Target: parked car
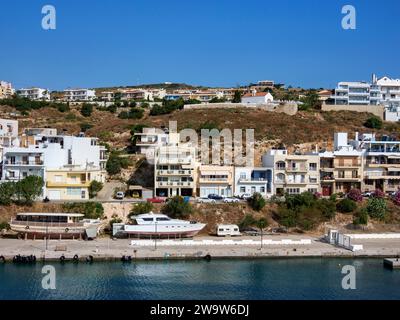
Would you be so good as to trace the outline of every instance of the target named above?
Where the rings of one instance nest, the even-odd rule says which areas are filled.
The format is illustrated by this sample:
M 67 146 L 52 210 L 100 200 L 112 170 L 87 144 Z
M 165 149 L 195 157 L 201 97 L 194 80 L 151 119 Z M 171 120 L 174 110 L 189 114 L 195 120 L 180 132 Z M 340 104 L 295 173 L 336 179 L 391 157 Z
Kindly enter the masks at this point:
M 225 197 L 215 194 L 209 194 L 208 197 L 210 199 L 219 200 L 223 200 L 224 198 Z
M 363 192 L 362 195 L 363 197 L 368 198 L 372 196 L 373 194 L 373 192 L 367 191 L 368 192 Z
M 198 198 L 197 201 L 199 203 L 216 203 L 216 200 L 214 199 L 207 198 L 201 197 L 203 198 Z
M 152 203 L 165 203 L 166 201 L 166 199 L 165 198 L 157 197 L 152 197 L 154 198 L 149 198 L 148 197 L 147 202 Z
M 118 191 L 115 195 L 115 199 L 122 200 L 124 199 L 125 195 L 125 193 L 121 191 Z
M 252 197 L 252 195 L 247 193 L 241 195 L 241 199 L 246 200 L 247 200 Z
M 226 197 L 228 198 L 224 198 L 223 201 L 225 203 L 238 203 L 239 201 L 239 199 L 231 197 Z

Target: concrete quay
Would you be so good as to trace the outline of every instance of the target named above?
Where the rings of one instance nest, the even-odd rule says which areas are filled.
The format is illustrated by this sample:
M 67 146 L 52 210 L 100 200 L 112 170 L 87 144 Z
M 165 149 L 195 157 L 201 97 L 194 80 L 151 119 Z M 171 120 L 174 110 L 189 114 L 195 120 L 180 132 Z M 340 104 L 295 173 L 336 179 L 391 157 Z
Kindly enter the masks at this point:
M 13 257 L 17 255 L 26 256 L 35 255 L 38 260 L 44 259 L 48 261 L 59 261 L 62 254 L 67 262 L 77 255 L 82 262 L 88 257 L 92 256 L 94 261 L 108 260 L 112 261 L 121 260 L 121 256 L 130 256 L 132 260 L 175 259 L 201 259 L 208 255 L 214 258 L 272 258 L 295 257 L 378 257 L 387 258 L 400 256 L 400 239 L 389 240 L 385 239 L 366 239 L 358 240 L 356 244 L 362 244 L 364 249 L 354 252 L 326 243 L 315 237 L 297 236 L 286 236 L 273 236 L 273 240 L 290 239 L 294 241 L 302 239 L 310 239 L 312 243 L 307 245 L 289 244 L 280 244 L 257 246 L 253 245 L 195 246 L 157 246 L 157 242 L 150 246 L 131 246 L 131 240 L 125 239 L 114 240 L 107 238 L 102 238 L 92 241 L 66 240 L 49 240 L 46 247 L 46 240 L 32 240 L 0 239 L 0 257 L 3 256 L 6 261 L 12 261 Z M 196 240 L 203 239 L 213 239 L 210 237 L 196 237 Z M 253 236 L 251 239 L 256 240 Z

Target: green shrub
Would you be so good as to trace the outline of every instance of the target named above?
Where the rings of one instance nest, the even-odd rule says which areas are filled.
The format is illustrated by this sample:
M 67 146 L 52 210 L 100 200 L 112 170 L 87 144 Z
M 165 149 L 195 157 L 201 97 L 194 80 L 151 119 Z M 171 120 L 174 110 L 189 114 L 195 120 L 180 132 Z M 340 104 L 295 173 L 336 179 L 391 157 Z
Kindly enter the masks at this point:
M 341 200 L 340 200 L 338 204 L 336 206 L 337 210 L 342 213 L 350 213 L 354 211 L 357 207 L 357 206 L 356 202 L 350 199 L 346 198 Z
M 103 183 L 102 183 L 98 181 L 94 180 L 90 183 L 89 190 L 89 197 L 92 198 L 96 197 L 98 192 L 100 192 L 103 188 Z
M 368 223 L 368 211 L 365 209 L 367 208 L 363 208 L 359 210 L 355 213 L 353 220 L 353 224 L 356 225 L 367 225 Z
M 240 230 L 243 230 L 251 226 L 254 226 L 256 222 L 255 218 L 250 214 L 246 214 L 244 218 L 240 221 L 238 227 L 239 225 Z
M 4 222 L 0 222 L 0 231 L 4 230 L 9 231 L 11 228 L 9 224 L 10 223 Z
M 252 209 L 258 211 L 262 210 L 265 206 L 266 202 L 263 196 L 259 193 L 254 193 L 251 198 L 248 199 L 248 202 Z
M 92 104 L 86 103 L 85 102 L 82 106 L 80 111 L 83 116 L 85 117 L 89 117 L 91 116 L 93 111 L 93 107 Z
M 81 132 L 85 132 L 93 127 L 93 125 L 88 123 L 82 123 L 81 122 L 80 127 Z
M 183 197 L 179 196 L 176 196 L 172 198 L 163 206 L 162 210 L 162 214 L 163 213 L 174 218 L 184 218 L 188 216 L 192 211 L 193 210 L 191 205 L 189 202 L 185 201 Z
M 140 203 L 134 204 L 129 214 L 129 218 L 132 218 L 130 217 L 134 216 L 151 212 L 153 209 L 153 204 L 148 202 L 142 202 Z
M 0 184 L 0 205 L 4 205 L 7 206 L 11 204 L 14 196 L 16 192 L 16 187 L 15 183 L 11 182 L 5 182 Z
M 368 118 L 364 124 L 365 127 L 373 129 L 381 129 L 383 125 L 383 123 L 381 119 L 376 116 L 370 116 L 372 117 Z
M 385 199 L 379 198 L 370 198 L 367 205 L 366 210 L 371 218 L 382 220 L 385 218 L 387 210 L 387 205 Z
M 85 218 L 90 219 L 94 219 L 103 218 L 104 213 L 104 209 L 101 203 L 97 202 L 83 202 L 79 203 L 66 203 L 63 205 L 63 209 L 65 212 L 74 213 L 79 213 L 84 214 Z
M 22 203 L 27 205 L 31 205 L 35 201 L 37 197 L 41 196 L 43 192 L 44 181 L 41 177 L 32 175 L 25 178 L 19 181 L 15 185 L 16 190 L 16 194 L 18 201 Z

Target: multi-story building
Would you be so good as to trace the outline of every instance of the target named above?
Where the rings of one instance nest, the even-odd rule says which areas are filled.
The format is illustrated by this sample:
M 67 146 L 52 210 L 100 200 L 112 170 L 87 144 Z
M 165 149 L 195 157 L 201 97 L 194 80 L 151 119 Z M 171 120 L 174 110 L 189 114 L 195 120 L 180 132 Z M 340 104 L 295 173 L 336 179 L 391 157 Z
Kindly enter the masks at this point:
M 381 99 L 381 103 L 387 107 L 390 108 L 396 108 L 396 109 L 400 108 L 400 79 L 392 79 L 386 76 L 376 80 L 376 84 L 380 87 Z
M 202 165 L 199 167 L 198 182 L 198 189 L 197 194 L 201 197 L 207 197 L 211 194 L 216 194 L 225 197 L 232 197 L 234 194 L 234 170 L 233 166 Z
M 245 195 L 243 194 L 248 194 L 252 195 L 256 192 L 262 194 L 266 199 L 273 195 L 274 190 L 273 185 L 273 168 L 261 167 L 235 167 L 235 180 L 234 195 L 239 197 Z
M 15 92 L 15 91 L 13 88 L 11 83 L 4 81 L 0 81 L 0 99 L 5 98 L 11 97 Z
M 14 120 L 4 119 L 0 119 L 0 157 L 1 155 L 1 149 L 4 147 L 19 146 L 18 131 L 18 121 Z
M 378 85 L 365 82 L 339 82 L 334 95 L 330 98 L 334 99 L 336 105 L 379 105 L 381 101 L 381 97 L 380 88 Z
M 196 196 L 196 187 L 198 164 L 196 156 L 196 148 L 190 144 L 184 143 L 180 143 L 180 138 L 178 133 L 170 133 L 168 145 L 156 148 L 154 162 L 155 168 L 154 181 L 155 195 L 157 196 L 168 197 L 180 195 L 181 196 Z
M 155 151 L 158 147 L 167 145 L 169 141 L 169 136 L 168 131 L 156 128 L 143 128 L 142 133 L 135 133 L 134 135 L 136 138 L 136 146 L 137 152 L 141 154 L 146 155 L 147 158 L 152 159 L 154 158 Z
M 44 154 L 43 150 L 32 147 L 27 148 L 15 147 L 3 148 L 1 178 L 2 182 L 16 182 L 33 175 L 38 176 L 45 180 L 45 173 Z
M 48 89 L 34 87 L 32 88 L 24 88 L 17 90 L 17 94 L 21 97 L 30 99 L 31 100 L 43 100 L 47 101 L 50 100 L 50 94 Z
M 364 168 L 364 179 L 362 187 L 362 191 L 372 191 L 378 189 L 382 190 L 384 192 L 395 192 L 400 190 L 400 141 L 396 141 L 390 137 L 384 136 L 381 140 L 377 141 L 374 134 L 367 135 L 362 135 L 360 140 L 362 144 L 362 147 L 365 151 L 363 162 Z
M 77 101 L 93 101 L 96 97 L 96 95 L 95 90 L 85 89 L 68 89 L 64 90 L 64 101 L 70 102 Z
M 272 149 L 262 156 L 263 167 L 273 168 L 273 189 L 274 187 L 273 193 L 276 194 L 281 195 L 285 193 L 292 194 L 299 194 L 305 192 L 311 192 L 313 193 L 320 192 L 320 183 L 319 156 L 317 153 L 303 154 L 288 154 L 288 151 L 283 149 Z

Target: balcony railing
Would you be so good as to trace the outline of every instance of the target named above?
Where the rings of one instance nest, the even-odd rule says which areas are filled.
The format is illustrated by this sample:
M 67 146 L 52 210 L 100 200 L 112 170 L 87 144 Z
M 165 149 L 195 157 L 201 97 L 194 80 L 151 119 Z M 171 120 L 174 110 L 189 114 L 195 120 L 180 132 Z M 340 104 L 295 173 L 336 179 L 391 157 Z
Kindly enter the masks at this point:
M 43 165 L 44 162 L 42 161 L 14 161 L 6 160 L 5 163 L 7 165 L 32 165 L 36 166 Z
M 60 227 L 64 228 L 71 227 L 83 227 L 84 225 L 84 223 L 67 223 L 47 222 L 39 222 L 27 221 L 11 220 L 11 225 L 16 225 L 38 227 Z

